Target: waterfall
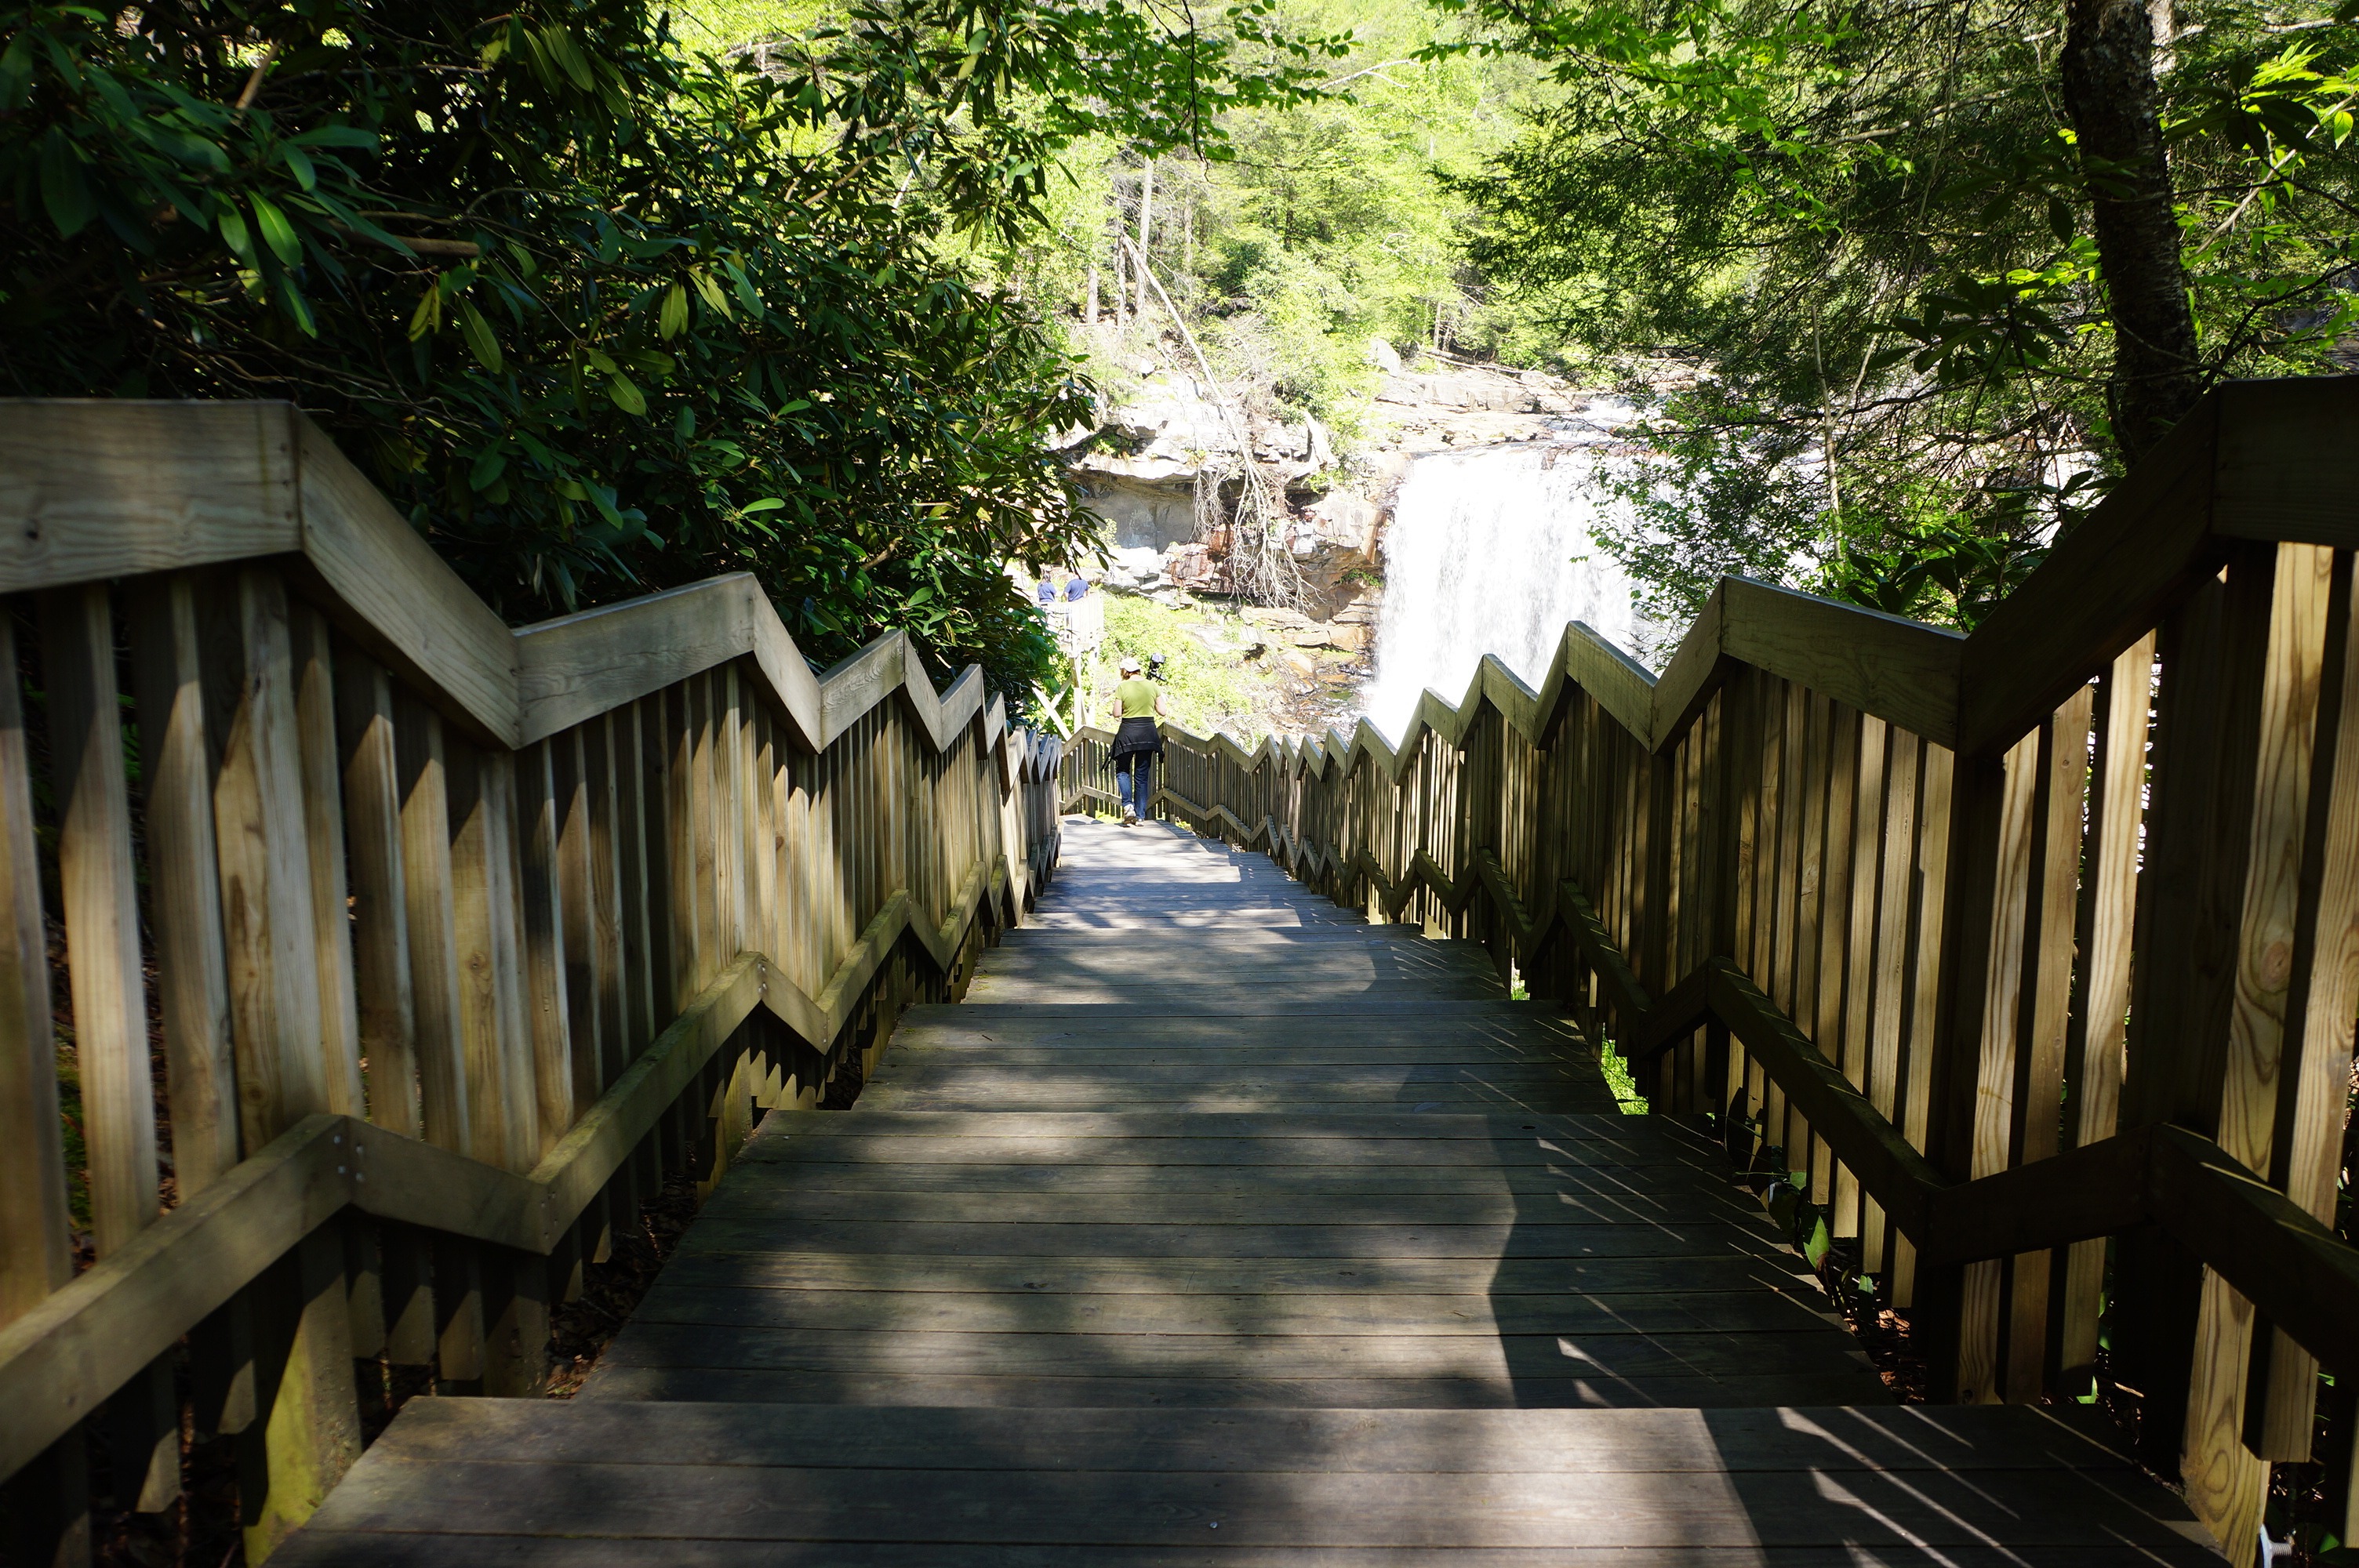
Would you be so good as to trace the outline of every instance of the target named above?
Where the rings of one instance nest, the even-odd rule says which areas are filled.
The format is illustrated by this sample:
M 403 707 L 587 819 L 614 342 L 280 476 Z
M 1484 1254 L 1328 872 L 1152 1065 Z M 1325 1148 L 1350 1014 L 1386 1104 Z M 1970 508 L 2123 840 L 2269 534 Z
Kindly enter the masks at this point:
M 1568 422 L 1551 441 L 1511 444 L 1419 460 L 1397 493 L 1385 546 L 1386 577 L 1372 680 L 1363 694 L 1363 710 L 1380 730 L 1397 738 L 1429 687 L 1455 704 L 1463 695 L 1484 654 L 1495 654 L 1526 683 L 1538 688 L 1569 621 L 1582 621 L 1628 653 L 1643 653 L 1655 630 L 1637 611 L 1631 579 L 1591 538 L 1590 524 L 1605 503 L 1592 493 L 1592 481 L 1615 427 L 1631 416 L 1626 404 L 1600 399 L 1582 419 Z

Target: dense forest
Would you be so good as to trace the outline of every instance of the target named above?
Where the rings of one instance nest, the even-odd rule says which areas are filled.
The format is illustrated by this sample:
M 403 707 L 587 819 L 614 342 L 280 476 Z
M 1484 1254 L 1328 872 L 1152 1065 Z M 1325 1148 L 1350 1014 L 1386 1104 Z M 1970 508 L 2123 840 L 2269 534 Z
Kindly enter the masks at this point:
M 2000 0 L 1904 0 L 1804 9 L 1731 0 L 1663 5 L 1605 0 L 1463 0 L 1338 11 L 1303 0 L 1281 17 L 1311 31 L 1350 29 L 1352 47 L 1312 102 L 1236 111 L 1220 160 L 1114 153 L 1077 171 L 1055 235 L 1020 252 L 1019 277 L 1097 330 L 1116 371 L 1165 324 L 1123 274 L 1144 255 L 1241 398 L 1320 414 L 1349 441 L 1371 373 L 1368 339 L 1549 369 L 1648 396 L 1647 452 L 1608 481 L 1636 513 L 1607 543 L 1675 624 L 1726 570 L 1791 581 L 1894 611 L 1971 625 L 2214 379 L 2359 369 L 2359 161 L 2353 145 L 2354 7 L 2327 0 L 2073 1 L 2063 13 Z
M 291 397 L 329 426 L 479 588 L 517 620 L 736 568 L 756 571 L 818 656 L 904 624 L 945 665 L 980 658 L 1011 695 L 1029 692 L 1048 647 L 1002 567 L 1074 561 L 1093 535 L 1045 437 L 1087 424 L 1141 362 L 1210 362 L 1224 396 L 1269 416 L 1317 414 L 1349 453 L 1375 374 L 1371 343 L 1552 369 L 1647 396 L 1666 361 L 1690 373 L 1650 406 L 1644 455 L 1615 471 L 1636 520 L 1609 541 L 1675 619 L 1724 569 L 1786 579 L 1896 611 L 1970 622 L 2216 377 L 2334 370 L 2354 324 L 2352 5 L 2330 0 L 2070 0 L 2061 16 L 2013 0 L 1869 0 L 1799 7 L 1739 0 L 1254 0 L 1216 12 L 1104 0 L 701 0 L 676 13 L 645 0 L 569 0 L 510 9 L 463 0 L 180 0 L 110 16 L 72 5 L 12 6 L 0 56 L 0 385 L 12 394 Z
M 2354 7 L 2329 0 L 2075 0 L 2061 14 L 2006 0 L 1905 0 L 1799 9 L 1733 0 L 1664 5 L 1614 0 L 1288 0 L 1270 18 L 1286 36 L 1324 43 L 1332 64 L 1290 94 L 1225 110 L 1217 139 L 1160 148 L 1102 135 L 1075 141 L 1043 200 L 1044 225 L 971 249 L 969 272 L 1034 302 L 1103 385 L 1118 393 L 1143 362 L 1190 369 L 1199 346 L 1232 401 L 1266 417 L 1321 416 L 1349 453 L 1376 376 L 1369 342 L 1555 371 L 1643 399 L 1645 451 L 1606 481 L 1634 506 L 1606 543 L 1675 624 L 1726 570 L 1785 580 L 1898 612 L 1972 625 L 2213 379 L 2359 368 L 2359 160 L 2353 146 Z M 717 37 L 756 37 L 771 13 L 745 2 L 709 18 Z

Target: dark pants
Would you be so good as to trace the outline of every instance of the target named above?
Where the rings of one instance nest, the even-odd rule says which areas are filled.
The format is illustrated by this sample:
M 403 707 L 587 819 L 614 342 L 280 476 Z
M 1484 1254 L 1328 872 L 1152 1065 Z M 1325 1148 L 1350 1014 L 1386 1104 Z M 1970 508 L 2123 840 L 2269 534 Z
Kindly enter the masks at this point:
M 1114 763 L 1118 795 L 1125 808 L 1142 818 L 1149 816 L 1154 798 L 1154 774 L 1155 754 L 1151 752 L 1137 752 L 1117 759 Z

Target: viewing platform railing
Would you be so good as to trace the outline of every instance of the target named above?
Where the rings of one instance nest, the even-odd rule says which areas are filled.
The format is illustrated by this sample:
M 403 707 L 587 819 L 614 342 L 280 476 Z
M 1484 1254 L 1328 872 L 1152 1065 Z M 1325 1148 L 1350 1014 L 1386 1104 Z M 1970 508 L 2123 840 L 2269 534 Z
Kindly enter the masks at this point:
M 1742 579 L 1724 579 L 1658 678 L 1582 625 L 1570 626 L 1537 694 L 1490 659 L 1455 706 L 1430 693 L 1397 745 L 1375 730 L 1256 746 L 1169 733 L 1161 801 L 1168 813 L 1276 859 L 1341 902 L 1474 939 L 1628 1056 L 1658 1110 L 1712 1114 L 1740 1170 L 1792 1173 L 1803 1221 L 1822 1217 L 1889 1303 L 1907 1309 L 1937 1398 L 1994 1402 L 2086 1398 L 2098 1366 L 2136 1411 L 2136 1443 L 2242 1563 L 2254 1557 L 2271 1461 L 2323 1460 L 2352 1541 L 2352 1398 L 2359 1384 L 2359 1251 L 2332 1228 L 2354 1157 L 2347 1120 L 2359 997 L 2359 638 L 2353 626 L 2359 380 L 2233 384 L 2219 390 L 1969 636 Z M 1102 805 L 1104 735 L 1084 730 L 1067 755 L 1066 803 Z M 2321 1364 L 2336 1375 L 2335 1453 L 2313 1452 Z
M 155 1511 L 179 1495 L 183 1416 L 199 1437 L 236 1433 L 245 1548 L 257 1562 L 310 1513 L 360 1452 L 370 1363 L 431 1366 L 444 1392 L 531 1393 L 543 1384 L 551 1312 L 669 1176 L 711 1189 L 762 1107 L 813 1106 L 837 1072 L 872 1064 L 905 1006 L 962 990 L 977 946 L 1019 919 L 1058 852 L 1057 744 L 1011 728 L 972 667 L 939 695 L 897 633 L 815 676 L 751 577 L 729 576 L 511 632 L 303 416 L 282 405 L 0 402 L 0 1465 L 12 1563 L 87 1555 L 87 1423 L 100 1423 L 120 1506 Z M 73 1161 L 61 1147 L 60 1044 L 71 1066 Z

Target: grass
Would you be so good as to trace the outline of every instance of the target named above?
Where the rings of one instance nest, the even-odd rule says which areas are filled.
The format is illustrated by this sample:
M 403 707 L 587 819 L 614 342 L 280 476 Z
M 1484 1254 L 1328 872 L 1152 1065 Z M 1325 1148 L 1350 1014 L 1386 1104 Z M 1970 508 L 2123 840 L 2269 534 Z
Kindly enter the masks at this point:
M 1159 654 L 1166 659 L 1162 680 L 1167 722 L 1201 736 L 1223 731 L 1250 741 L 1267 731 L 1264 714 L 1278 694 L 1283 679 L 1274 660 L 1245 661 L 1244 650 L 1267 637 L 1230 611 L 1190 604 L 1169 606 L 1139 596 L 1105 595 L 1106 641 L 1096 655 L 1090 721 L 1103 725 L 1122 656 L 1128 654 L 1145 662 Z
M 1640 1091 L 1629 1070 L 1628 1063 L 1618 1053 L 1612 1040 L 1599 1042 L 1600 1065 L 1602 1073 L 1623 1114 L 1648 1114 L 1651 1105 Z

